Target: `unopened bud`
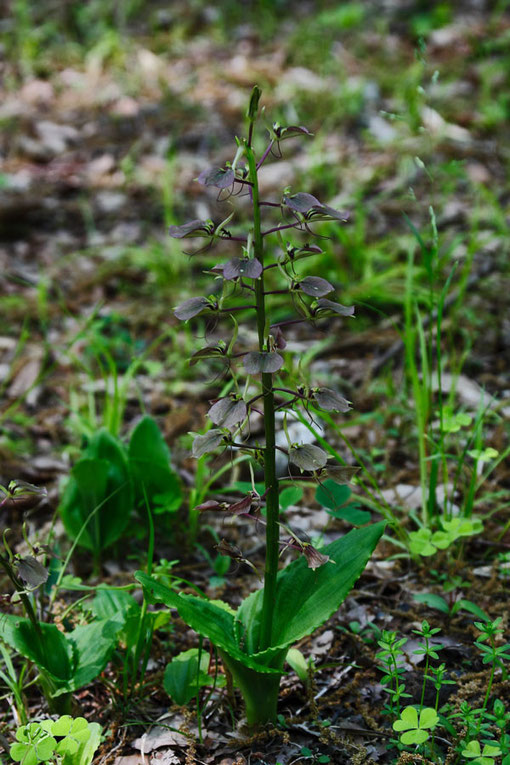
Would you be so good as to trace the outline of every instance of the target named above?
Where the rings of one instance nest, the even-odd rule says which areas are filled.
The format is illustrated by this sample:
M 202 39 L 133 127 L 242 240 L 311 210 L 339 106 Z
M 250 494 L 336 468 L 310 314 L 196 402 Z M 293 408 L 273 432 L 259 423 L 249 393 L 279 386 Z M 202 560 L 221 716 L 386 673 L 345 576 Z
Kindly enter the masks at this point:
M 253 88 L 251 95 L 248 109 L 247 114 L 248 119 L 252 122 L 256 119 L 258 111 L 259 102 L 261 95 L 261 90 L 256 84 Z

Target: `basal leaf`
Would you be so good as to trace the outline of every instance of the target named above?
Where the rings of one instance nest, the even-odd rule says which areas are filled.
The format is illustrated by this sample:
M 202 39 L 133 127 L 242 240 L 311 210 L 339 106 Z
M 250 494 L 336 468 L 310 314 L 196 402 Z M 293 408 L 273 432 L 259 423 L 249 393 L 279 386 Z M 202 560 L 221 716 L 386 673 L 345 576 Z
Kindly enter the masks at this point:
M 120 538 L 128 525 L 133 504 L 133 497 L 131 477 L 124 447 L 103 428 L 94 435 L 84 453 L 84 457 L 74 466 L 59 509 L 65 528 L 72 538 L 76 538 L 84 523 L 88 521 L 84 530 L 79 539 L 79 545 L 95 551 L 104 549 Z M 95 517 L 90 516 L 96 510 Z
M 314 571 L 308 568 L 306 560 L 302 558 L 295 560 L 278 574 L 272 642 L 272 650 L 283 649 L 293 644 L 323 624 L 339 607 L 364 569 L 384 530 L 385 523 L 379 523 L 359 529 L 355 529 L 319 551 L 328 556 L 336 565 L 327 564 Z M 238 611 L 238 618 L 245 627 L 247 649 L 254 652 L 253 658 L 259 662 L 263 654 L 256 653 L 259 637 L 263 592 L 261 588 L 244 600 Z
M 96 589 L 96 594 L 92 602 L 91 611 L 98 620 L 110 620 L 117 621 L 123 626 L 126 621 L 132 614 L 139 615 L 141 610 L 140 606 L 133 596 L 128 592 L 121 590 L 112 590 L 101 586 Z
M 456 613 L 461 610 L 467 611 L 473 614 L 484 621 L 488 621 L 488 617 L 486 613 L 476 604 L 469 600 L 463 598 L 456 601 L 452 609 L 452 613 Z
M 108 495 L 108 483 L 110 467 L 107 461 L 103 459 L 82 457 L 72 468 L 69 481 L 64 491 L 60 507 L 60 513 L 66 530 L 73 539 L 80 533 L 83 526 L 93 511 L 101 512 L 101 505 Z M 92 550 L 101 548 L 101 536 L 96 526 L 89 522 L 79 538 L 79 545 Z
M 309 666 L 302 652 L 296 648 L 290 648 L 287 653 L 286 660 L 287 662 L 296 673 L 301 681 L 306 686 L 308 686 L 310 682 L 309 671 Z
M 217 647 L 228 653 L 232 658 L 257 671 L 268 672 L 276 671 L 255 660 L 239 647 L 238 631 L 235 625 L 235 617 L 227 606 L 191 595 L 178 594 L 163 585 L 142 572 L 136 572 L 135 577 L 152 596 L 161 600 L 169 607 L 177 609 L 183 621 L 198 633 L 207 638 Z
M 209 655 L 207 651 L 202 651 L 199 664 L 199 652 L 197 648 L 192 648 L 175 656 L 165 669 L 163 680 L 163 687 L 174 703 L 183 706 L 196 696 L 201 687 L 212 685 L 214 680 L 207 672 L 209 661 Z
M 38 635 L 28 619 L 6 614 L 2 614 L 0 618 L 1 635 L 3 640 L 21 655 L 31 661 L 39 668 L 50 675 L 57 686 L 66 686 L 73 676 L 73 652 L 64 635 L 54 624 L 40 623 L 42 639 Z
M 131 471 L 136 504 L 144 510 L 146 497 L 151 506 L 159 504 L 158 497 L 165 496 L 164 510 L 170 512 L 177 509 L 181 503 L 182 496 L 179 478 L 170 465 L 170 452 L 157 424 L 151 417 L 145 415 L 134 429 L 131 435 L 128 452 L 129 463 Z
M 91 623 L 78 626 L 66 636 L 67 641 L 74 647 L 75 663 L 74 671 L 69 683 L 69 690 L 77 690 L 91 682 L 102 672 L 109 660 L 116 645 L 121 626 L 119 622 L 111 620 L 98 620 Z

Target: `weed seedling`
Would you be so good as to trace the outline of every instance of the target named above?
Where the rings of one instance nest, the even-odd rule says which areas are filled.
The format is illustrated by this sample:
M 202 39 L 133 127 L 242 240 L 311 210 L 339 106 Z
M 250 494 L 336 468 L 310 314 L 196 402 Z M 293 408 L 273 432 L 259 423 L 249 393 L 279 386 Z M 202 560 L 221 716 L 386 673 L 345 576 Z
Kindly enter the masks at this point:
M 397 632 L 383 631 L 378 644 L 382 650 L 377 653 L 376 657 L 381 663 L 380 668 L 384 674 L 381 681 L 385 691 L 390 695 L 390 704 L 384 707 L 385 713 L 392 716 L 399 715 L 401 710 L 400 701 L 401 698 L 411 698 L 411 695 L 405 692 L 405 685 L 402 678 L 406 671 L 404 664 L 405 656 L 402 650 L 402 646 L 407 642 L 406 638 L 397 639 Z
M 430 639 L 441 631 L 439 628 L 431 628 L 427 621 L 425 619 L 422 623 L 421 629 L 413 630 L 413 633 L 423 638 L 425 642 L 415 650 L 414 649 L 413 654 L 425 656 L 425 662 L 424 677 L 420 702 L 420 709 L 423 708 L 425 693 L 426 681 L 428 678 L 429 663 L 431 658 L 436 660 L 440 658 L 437 652 L 443 648 L 443 646 L 439 644 L 433 644 Z
M 510 644 L 496 645 L 496 638 L 503 633 L 503 629 L 499 628 L 502 618 L 498 617 L 494 622 L 488 621 L 484 623 L 480 622 L 475 622 L 475 626 L 481 633 L 475 645 L 482 655 L 482 662 L 485 664 L 490 664 L 490 676 L 482 708 L 482 714 L 487 707 L 495 676 L 496 670 L 501 669 L 503 680 L 507 680 L 508 672 L 504 662 L 510 661 Z

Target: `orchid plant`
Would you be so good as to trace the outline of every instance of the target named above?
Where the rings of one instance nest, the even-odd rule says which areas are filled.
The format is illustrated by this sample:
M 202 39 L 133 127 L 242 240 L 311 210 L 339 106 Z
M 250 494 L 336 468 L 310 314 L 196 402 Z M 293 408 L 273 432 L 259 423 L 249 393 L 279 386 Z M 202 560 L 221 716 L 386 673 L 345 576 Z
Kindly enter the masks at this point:
M 306 127 L 271 125 L 267 147 L 257 159 L 252 140 L 259 113 L 260 89 L 255 86 L 249 101 L 247 138 L 236 139 L 237 149 L 232 162 L 223 167 L 204 170 L 197 180 L 202 186 L 218 188 L 219 198 L 247 195 L 251 206 L 251 226 L 244 236 L 230 230 L 234 211 L 218 224 L 210 220 L 194 220 L 179 226 L 170 226 L 170 235 L 176 239 L 204 238 L 206 249 L 218 242 L 238 243 L 241 254 L 212 269 L 212 275 L 221 282 L 221 292 L 186 300 L 174 310 L 177 318 L 186 322 L 200 315 L 206 318 L 230 317 L 234 329 L 231 341 L 208 345 L 195 353 L 190 362 L 194 364 L 206 359 L 221 359 L 232 376 L 233 386 L 230 394 L 213 402 L 208 414 L 214 427 L 195 437 L 192 449 L 194 457 L 233 447 L 250 456 L 254 467 L 263 467 L 264 493 L 252 490 L 230 503 L 211 500 L 200 505 L 202 511 L 220 511 L 247 517 L 264 526 L 266 542 L 263 587 L 252 592 L 235 611 L 227 604 L 191 594 L 178 593 L 140 571 L 136 576 L 148 593 L 178 611 L 182 619 L 215 646 L 244 699 L 249 726 L 275 721 L 280 680 L 289 647 L 317 628 L 336 611 L 364 569 L 384 529 L 384 522 L 360 527 L 318 550 L 283 524 L 280 515 L 280 487 L 276 466 L 276 451 L 285 452 L 291 476 L 320 482 L 327 478 L 343 484 L 351 479 L 357 468 L 329 464 L 327 452 L 315 445 L 292 442 L 285 420 L 297 406 L 346 413 L 351 404 L 335 389 L 301 384 L 294 391 L 283 384 L 286 325 L 354 316 L 354 309 L 327 298 L 335 287 L 321 276 L 299 276 L 300 261 L 321 255 L 322 249 L 314 243 L 296 243 L 287 238 L 293 231 L 313 237 L 312 225 L 319 220 L 344 224 L 349 216 L 323 203 L 309 193 L 284 190 L 279 201 L 262 200 L 259 191 L 259 171 L 270 155 L 279 156 L 282 141 L 312 135 Z M 256 348 L 239 347 L 237 316 L 244 316 L 254 315 L 258 340 Z M 287 321 L 271 322 L 271 300 L 280 300 L 288 294 L 298 316 Z M 263 416 L 264 442 L 250 442 L 249 418 L 256 411 Z M 280 552 L 290 546 L 302 554 L 279 571 Z M 224 541 L 220 551 L 238 560 L 247 562 L 241 551 Z M 288 447 L 278 446 L 276 427 L 283 412 L 283 425 Z M 280 213 L 282 219 L 263 228 L 262 213 Z M 268 237 L 276 238 L 280 252 L 269 262 Z M 279 274 L 282 286 L 272 287 Z M 238 381 L 244 377 L 244 390 Z

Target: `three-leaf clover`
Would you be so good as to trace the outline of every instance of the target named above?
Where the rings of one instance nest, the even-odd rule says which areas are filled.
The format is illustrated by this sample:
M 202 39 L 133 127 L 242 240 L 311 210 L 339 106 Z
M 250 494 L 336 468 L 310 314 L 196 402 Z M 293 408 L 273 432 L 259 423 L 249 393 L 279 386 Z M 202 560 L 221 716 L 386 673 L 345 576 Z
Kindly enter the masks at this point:
M 23 765 L 36 765 L 41 762 L 45 762 L 51 758 L 57 745 L 55 738 L 42 728 L 39 723 L 33 723 L 20 727 L 16 732 L 17 742 L 10 747 L 10 756 L 15 762 L 19 762 Z
M 91 762 L 100 740 L 100 726 L 95 723 L 89 724 L 84 717 L 73 718 L 69 715 L 63 715 L 56 720 L 48 719 L 22 726 L 17 730 L 16 735 L 17 742 L 12 745 L 10 749 L 11 758 L 22 765 L 34 765 L 54 759 L 65 764 L 79 763 L 86 765 Z
M 56 747 L 56 752 L 63 755 L 66 754 L 73 755 L 77 752 L 80 745 L 88 741 L 91 735 L 91 730 L 86 719 L 82 717 L 73 718 L 69 715 L 65 715 L 55 720 L 46 720 L 40 723 L 41 727 L 53 736 L 61 738 Z
M 418 745 L 423 743 L 428 740 L 430 734 L 426 729 L 434 729 L 438 722 L 439 718 L 434 708 L 426 707 L 422 709 L 419 715 L 414 706 L 408 706 L 403 709 L 400 718 L 393 723 L 394 730 L 399 731 L 405 731 L 400 737 L 401 743 L 405 745 L 413 744 Z
M 501 749 L 497 746 L 489 744 L 484 745 L 483 752 L 481 749 L 479 741 L 473 740 L 468 743 L 466 747 L 462 752 L 462 755 L 471 761 L 471 765 L 494 765 L 494 758 L 502 754 Z

